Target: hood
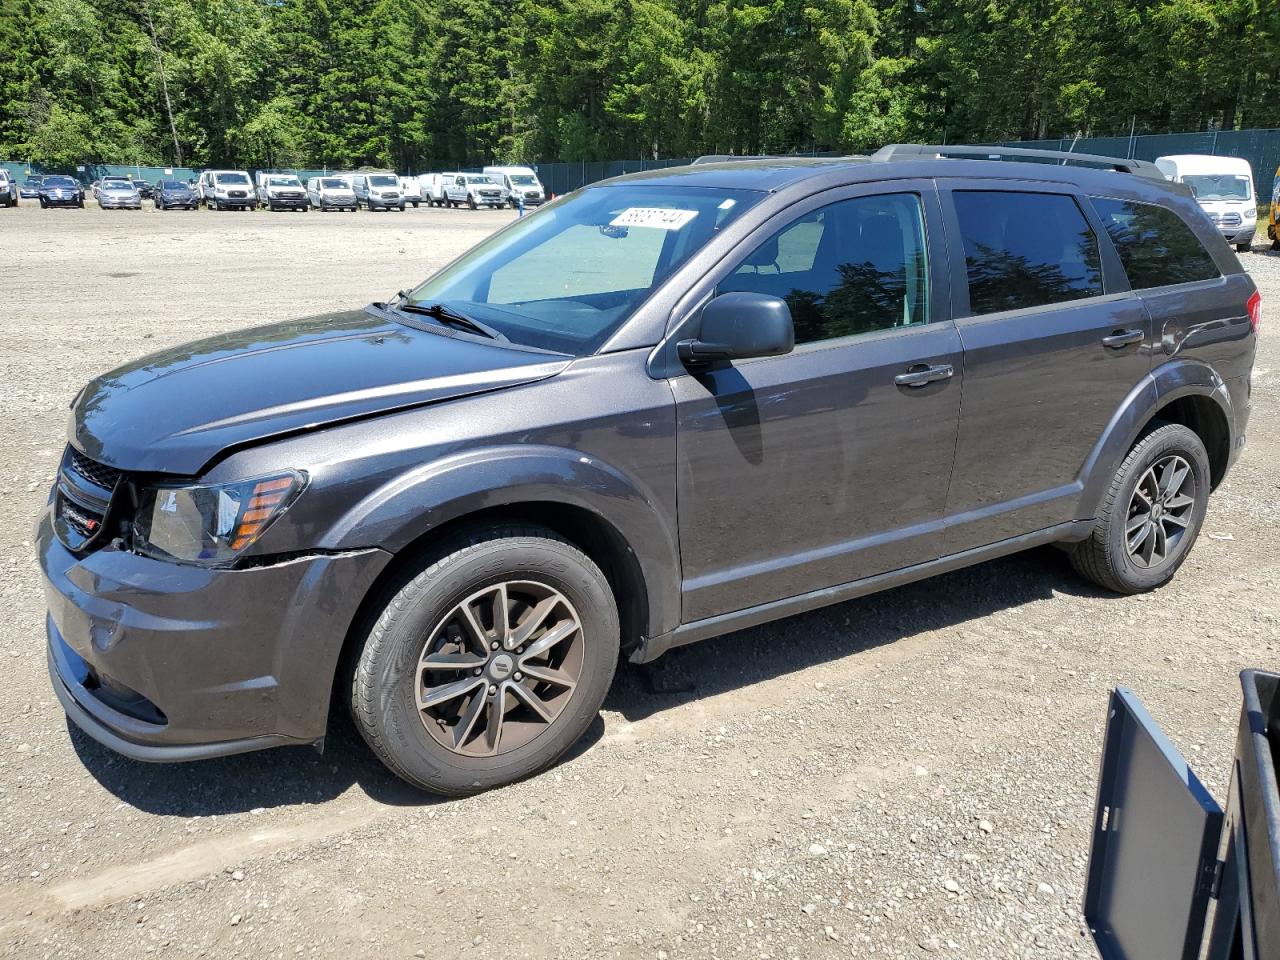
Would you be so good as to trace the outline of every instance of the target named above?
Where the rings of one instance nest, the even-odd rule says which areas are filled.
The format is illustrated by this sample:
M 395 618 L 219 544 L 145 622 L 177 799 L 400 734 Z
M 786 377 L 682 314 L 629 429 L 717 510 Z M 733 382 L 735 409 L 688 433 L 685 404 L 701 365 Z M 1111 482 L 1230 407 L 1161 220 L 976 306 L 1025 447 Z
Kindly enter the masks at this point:
M 169 349 L 123 366 L 90 382 L 74 401 L 69 430 L 76 446 L 92 458 L 121 469 L 193 476 L 224 449 L 258 442 L 280 435 L 540 380 L 562 371 L 572 359 L 411 328 L 362 310 L 327 315 L 235 332 Z

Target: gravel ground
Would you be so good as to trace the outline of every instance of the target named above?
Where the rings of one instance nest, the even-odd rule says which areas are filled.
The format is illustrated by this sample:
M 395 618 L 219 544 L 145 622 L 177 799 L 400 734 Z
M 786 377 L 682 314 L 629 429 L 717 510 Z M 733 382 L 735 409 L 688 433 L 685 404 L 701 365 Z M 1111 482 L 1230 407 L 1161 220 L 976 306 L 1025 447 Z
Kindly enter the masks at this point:
M 28 204 L 0 214 L 0 416 L 6 443 L 0 446 L 0 657 L 10 690 L 0 704 L 0 954 L 21 957 L 640 957 L 1093 957 L 1079 913 L 1105 700 L 1113 684 L 1132 686 L 1222 800 L 1239 708 L 1238 670 L 1280 664 L 1280 505 L 1277 320 L 1265 318 L 1248 448 L 1210 508 L 1204 534 L 1173 586 L 1143 597 L 1115 598 L 1082 583 L 1053 548 L 1025 554 L 673 652 L 654 671 L 658 694 L 626 667 L 592 732 L 568 760 L 541 778 L 464 801 L 433 802 L 404 787 L 373 760 L 346 722 L 336 721 L 325 756 L 299 748 L 180 766 L 143 766 L 112 755 L 67 726 L 44 673 L 43 605 L 29 537 L 63 444 L 67 401 L 87 378 L 134 356 L 200 335 L 355 304 L 395 292 L 478 240 L 511 214 L 420 209 L 399 214 L 268 214 L 41 211 Z M 1264 311 L 1280 311 L 1280 257 L 1258 248 L 1244 260 L 1264 292 Z

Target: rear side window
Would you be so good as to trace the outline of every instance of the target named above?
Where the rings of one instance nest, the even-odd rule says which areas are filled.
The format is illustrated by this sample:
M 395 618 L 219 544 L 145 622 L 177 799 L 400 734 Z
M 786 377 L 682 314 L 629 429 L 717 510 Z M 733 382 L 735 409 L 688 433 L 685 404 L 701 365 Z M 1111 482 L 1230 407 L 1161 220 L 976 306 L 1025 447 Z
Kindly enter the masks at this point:
M 1133 289 L 1138 290 L 1215 278 L 1220 275 L 1217 265 L 1193 232 L 1175 212 L 1159 205 L 1112 199 L 1091 198 L 1116 248 Z
M 971 315 L 976 315 L 1034 307 L 1102 295 L 1103 288 L 1097 239 L 1074 199 L 1067 195 L 1005 191 L 955 191 L 953 195 L 965 255 Z

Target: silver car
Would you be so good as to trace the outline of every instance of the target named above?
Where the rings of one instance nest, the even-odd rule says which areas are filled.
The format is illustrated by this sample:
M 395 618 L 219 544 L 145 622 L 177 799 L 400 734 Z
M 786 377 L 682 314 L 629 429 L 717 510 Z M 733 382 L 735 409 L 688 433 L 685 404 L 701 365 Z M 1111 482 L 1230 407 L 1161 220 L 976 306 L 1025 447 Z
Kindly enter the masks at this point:
M 99 186 L 97 197 L 100 208 L 105 209 L 141 209 L 141 195 L 137 187 L 130 182 L 117 180 L 104 180 Z

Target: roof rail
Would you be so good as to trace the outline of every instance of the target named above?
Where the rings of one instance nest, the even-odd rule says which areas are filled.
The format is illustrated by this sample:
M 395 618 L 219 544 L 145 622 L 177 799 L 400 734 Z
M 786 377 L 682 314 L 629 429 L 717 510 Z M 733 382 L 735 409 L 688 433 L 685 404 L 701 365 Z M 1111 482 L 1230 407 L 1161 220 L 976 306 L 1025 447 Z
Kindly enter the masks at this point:
M 766 159 L 776 159 L 776 156 L 758 155 L 703 155 L 692 160 L 692 165 L 727 162 Z
M 998 146 L 891 144 L 880 149 L 871 158 L 876 161 L 887 161 L 914 158 L 947 158 L 1003 160 L 1039 162 L 1055 162 L 1061 165 L 1076 165 L 1110 170 L 1163 181 L 1166 177 L 1153 162 L 1141 160 L 1111 157 L 1093 154 Z

